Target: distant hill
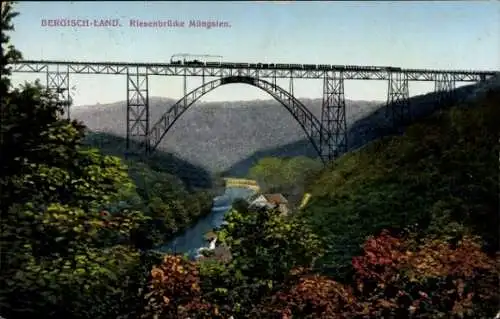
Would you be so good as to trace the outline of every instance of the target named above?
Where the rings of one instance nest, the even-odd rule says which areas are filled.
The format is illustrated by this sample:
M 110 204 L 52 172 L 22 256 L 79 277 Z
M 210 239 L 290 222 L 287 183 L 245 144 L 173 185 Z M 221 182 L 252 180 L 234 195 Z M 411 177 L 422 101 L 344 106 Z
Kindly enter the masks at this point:
M 189 162 L 195 166 L 200 166 L 211 172 L 219 172 L 227 170 L 236 165 L 242 167 L 235 172 L 240 175 L 245 173 L 255 154 L 267 149 L 276 149 L 271 155 L 278 156 L 289 156 L 302 155 L 317 156 L 311 144 L 302 142 L 306 137 L 301 127 L 282 105 L 272 99 L 264 101 L 253 101 L 206 103 L 200 102 L 193 105 L 175 124 L 162 141 L 158 149 L 165 154 L 169 153 L 179 159 Z M 125 100 L 117 103 L 74 107 L 71 116 L 84 122 L 90 130 L 122 137 L 126 134 L 125 118 L 126 114 L 126 105 Z M 351 123 L 373 110 L 378 104 L 377 102 L 355 101 L 347 101 L 347 115 Z M 166 98 L 152 97 L 150 101 L 150 111 L 152 122 L 160 117 L 176 100 Z M 321 99 L 301 100 L 319 119 L 321 112 Z M 122 139 L 116 147 L 124 150 L 126 140 Z M 281 148 L 296 142 L 300 142 L 292 148 Z M 265 151 L 262 155 L 269 155 Z
M 274 100 L 255 101 L 196 103 L 178 120 L 162 141 L 159 148 L 163 156 L 167 156 L 212 173 L 221 172 L 235 176 L 244 176 L 250 167 L 260 158 L 268 156 L 282 157 L 303 155 L 313 157 L 318 156 L 300 126 L 284 107 Z M 409 123 L 400 123 L 396 130 L 392 130 L 392 120 L 387 117 L 382 103 L 371 101 L 346 101 L 346 107 L 348 126 L 348 140 L 349 150 L 356 149 L 371 141 L 387 135 L 399 134 Z M 125 150 L 125 130 L 126 102 L 122 101 L 117 103 L 74 107 L 72 111 L 73 117 L 82 121 L 93 131 L 105 133 L 110 136 L 118 136 L 116 150 Z M 437 97 L 434 93 L 413 97 L 410 102 L 412 121 L 431 115 L 435 111 Z M 153 123 L 176 101 L 168 98 L 152 97 L 150 101 L 150 112 Z M 498 85 L 498 78 L 485 84 L 464 86 L 456 90 L 457 101 L 471 98 L 483 89 L 482 86 Z M 319 119 L 321 114 L 321 99 L 300 99 Z
M 429 116 L 440 107 L 436 102 L 439 96 L 432 92 L 427 94 L 417 96 L 410 98 L 410 117 L 406 123 L 400 123 L 395 128 L 390 114 L 386 114 L 386 110 L 385 105 L 372 102 L 363 110 L 351 111 L 350 122 L 348 119 L 348 152 L 357 149 L 370 142 L 385 136 L 400 135 L 407 126 L 413 123 Z M 270 156 L 284 156 L 285 152 L 289 156 L 305 155 L 311 157 L 317 156 L 317 154 L 312 146 L 306 138 L 276 147 L 262 149 L 233 165 L 227 171 L 228 175 L 240 176 L 246 173 L 247 168 L 253 165 L 260 158 Z M 455 102 L 474 100 L 488 89 L 500 87 L 500 78 L 497 77 L 483 83 L 463 86 L 455 90 Z M 461 107 L 473 105 L 464 103 L 459 105 Z M 447 105 L 454 105 L 454 101 L 450 101 Z

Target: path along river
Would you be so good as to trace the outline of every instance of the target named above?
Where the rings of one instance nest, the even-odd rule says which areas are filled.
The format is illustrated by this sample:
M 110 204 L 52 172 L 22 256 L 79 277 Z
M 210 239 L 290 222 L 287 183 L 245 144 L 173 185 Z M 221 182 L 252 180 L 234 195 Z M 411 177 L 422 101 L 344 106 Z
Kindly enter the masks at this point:
M 204 235 L 213 229 L 221 226 L 224 221 L 224 215 L 231 207 L 233 201 L 239 198 L 246 198 L 255 193 L 254 191 L 246 188 L 232 187 L 227 187 L 223 195 L 215 197 L 212 210 L 210 214 L 202 218 L 194 225 L 186 230 L 171 241 L 158 249 L 163 252 L 173 252 L 187 254 L 191 257 L 196 256 L 199 249 L 203 247 L 208 247 L 208 243 L 205 239 Z

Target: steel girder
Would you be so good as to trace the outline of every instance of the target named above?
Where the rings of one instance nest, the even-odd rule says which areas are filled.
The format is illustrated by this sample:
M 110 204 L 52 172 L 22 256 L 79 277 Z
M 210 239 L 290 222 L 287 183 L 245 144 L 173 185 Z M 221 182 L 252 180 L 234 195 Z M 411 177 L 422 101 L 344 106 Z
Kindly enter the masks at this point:
M 346 153 L 348 148 L 347 139 L 346 107 L 345 103 L 343 72 L 336 72 L 334 71 L 327 74 L 324 79 L 321 122 L 324 134 L 321 135 L 321 157 L 328 161 L 335 159 L 341 154 Z
M 51 93 L 55 95 L 58 104 L 63 107 L 64 112 L 68 120 L 70 119 L 70 108 L 71 104 L 69 88 L 69 72 L 68 67 L 64 68 L 59 68 L 55 71 L 46 71 L 46 84 L 47 88 Z
M 301 126 L 319 155 L 321 155 L 321 146 L 320 142 L 321 136 L 324 132 L 319 121 L 300 101 L 293 97 L 290 93 L 273 83 L 260 79 L 242 76 L 234 76 L 214 80 L 206 83 L 193 90 L 180 99 L 161 116 L 158 122 L 153 125 L 150 132 L 150 141 L 151 151 L 155 151 L 163 138 L 180 116 L 193 104 L 204 95 L 220 86 L 233 83 L 245 83 L 259 88 L 266 92 L 283 105 L 288 110 Z
M 31 61 L 26 60 L 13 63 L 12 72 L 21 73 L 34 73 L 43 72 L 47 74 L 47 87 L 56 93 L 61 104 L 65 104 L 68 119 L 70 115 L 69 74 L 104 74 L 127 75 L 127 149 L 130 149 L 132 138 L 139 138 L 139 143 L 133 143 L 149 152 L 153 142 L 153 150 L 173 123 L 167 124 L 159 124 L 177 120 L 175 108 L 185 110 L 200 97 L 198 89 L 187 93 L 187 77 L 202 77 L 201 96 L 228 81 L 242 82 L 257 86 L 266 91 L 288 108 L 291 113 L 303 127 L 324 162 L 347 149 L 347 136 L 343 87 L 344 80 L 389 80 L 388 101 L 394 122 L 404 120 L 409 111 L 408 81 L 434 81 L 442 102 L 450 100 L 456 82 L 474 82 L 483 81 L 500 74 L 498 71 L 468 71 L 417 69 L 405 69 L 390 67 L 360 66 L 325 66 L 305 65 L 299 70 L 293 64 L 289 67 L 258 67 L 242 63 L 226 63 L 216 66 L 195 66 L 149 63 L 52 61 Z M 150 131 L 149 125 L 148 75 L 184 76 L 184 97 L 175 104 Z M 297 78 L 321 79 L 325 80 L 321 123 L 301 104 L 293 96 L 293 80 Z M 277 78 L 288 78 L 290 82 L 289 93 L 275 85 Z M 220 80 L 205 83 L 206 77 L 216 77 Z M 261 80 L 270 78 L 272 83 Z
M 398 125 L 404 122 L 409 119 L 410 114 L 408 77 L 407 74 L 399 72 L 391 72 L 388 82 L 388 88 L 386 108 L 386 118 L 389 112 L 392 120 L 392 124 L 394 128 Z
M 438 107 L 449 103 L 453 101 L 454 97 L 454 92 L 456 87 L 456 83 L 455 79 L 447 74 L 440 74 L 436 77 L 435 84 L 435 91 L 437 94 L 438 101 L 437 105 Z
M 153 63 L 94 62 L 25 60 L 13 63 L 11 72 L 24 73 L 33 73 L 44 72 L 59 67 L 68 68 L 69 73 L 84 74 L 107 74 L 124 75 L 131 73 L 133 69 L 142 68 L 146 69 L 149 75 L 178 76 L 209 76 L 213 77 L 248 76 L 259 78 L 300 78 L 323 79 L 326 73 L 333 71 L 343 71 L 345 80 L 388 80 L 394 69 L 407 75 L 409 81 L 435 81 L 441 74 L 447 74 L 457 82 L 477 82 L 498 75 L 500 71 L 450 70 L 420 69 L 406 69 L 387 67 L 365 66 L 332 66 L 327 69 L 320 69 L 309 67 L 300 69 L 288 68 L 254 67 L 242 67 L 237 64 L 223 64 L 219 66 L 190 66 Z

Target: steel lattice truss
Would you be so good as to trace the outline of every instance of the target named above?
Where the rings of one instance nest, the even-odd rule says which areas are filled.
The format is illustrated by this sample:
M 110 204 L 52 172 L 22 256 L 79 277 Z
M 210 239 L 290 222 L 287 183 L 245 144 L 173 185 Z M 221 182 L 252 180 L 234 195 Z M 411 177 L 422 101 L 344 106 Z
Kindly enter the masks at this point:
M 341 66 L 301 65 L 302 69 L 290 67 L 279 67 L 281 64 L 272 64 L 276 67 L 253 67 L 248 63 L 217 63 L 217 66 L 197 66 L 166 64 L 148 63 L 91 62 L 57 61 L 35 61 L 25 60 L 16 62 L 13 66 L 12 72 L 23 72 L 34 73 L 54 71 L 56 72 L 60 69 L 68 69 L 67 73 L 86 74 L 120 74 L 125 75 L 129 73 L 131 69 L 141 69 L 143 74 L 154 75 L 177 76 L 209 76 L 213 77 L 246 76 L 261 78 L 300 78 L 323 79 L 328 71 L 343 71 L 343 79 L 348 80 L 389 80 L 390 74 L 395 72 L 406 73 L 409 81 L 435 81 L 440 79 L 443 74 L 449 75 L 450 79 L 456 82 L 478 82 L 499 73 L 498 71 L 448 70 L 418 69 L 406 69 L 390 67 Z
M 131 151 L 131 138 L 140 139 L 139 148 L 131 152 L 144 151 L 148 154 L 156 149 L 165 135 L 180 116 L 203 95 L 222 85 L 233 83 L 243 83 L 258 87 L 272 96 L 284 106 L 300 124 L 321 158 L 325 162 L 334 159 L 348 149 L 344 87 L 344 80 L 388 80 L 387 110 L 394 123 L 404 121 L 409 114 L 409 81 L 434 81 L 439 100 L 444 103 L 452 98 L 456 82 L 479 82 L 500 74 L 498 71 L 470 71 L 418 69 L 406 69 L 390 67 L 331 65 L 281 64 L 205 62 L 192 65 L 145 63 L 51 61 L 33 61 L 23 60 L 12 65 L 12 72 L 21 73 L 46 73 L 47 88 L 55 92 L 61 102 L 69 102 L 69 74 L 108 74 L 123 75 L 127 77 L 127 150 Z M 184 96 L 166 111 L 154 125 L 150 127 L 148 84 L 148 75 L 182 76 L 184 80 Z M 293 95 L 293 79 L 320 79 L 324 81 L 322 114 L 320 121 L 299 101 Z M 187 92 L 187 81 L 188 77 L 203 77 L 203 84 L 192 92 Z M 288 91 L 276 85 L 276 79 L 289 78 Z M 66 112 L 69 119 L 69 106 Z

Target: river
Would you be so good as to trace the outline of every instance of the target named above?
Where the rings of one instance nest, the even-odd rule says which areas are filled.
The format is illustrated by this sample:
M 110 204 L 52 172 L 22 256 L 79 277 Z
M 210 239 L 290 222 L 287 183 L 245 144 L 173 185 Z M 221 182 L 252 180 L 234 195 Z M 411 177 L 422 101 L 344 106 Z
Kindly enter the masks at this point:
M 204 237 L 206 233 L 222 225 L 224 221 L 224 215 L 231 207 L 233 201 L 239 198 L 246 198 L 255 193 L 254 191 L 246 188 L 229 187 L 225 189 L 224 194 L 215 198 L 212 210 L 210 214 L 198 220 L 196 224 L 187 229 L 171 241 L 158 249 L 160 252 L 171 252 L 187 254 L 191 257 L 195 257 L 199 249 L 200 248 L 209 246 Z

